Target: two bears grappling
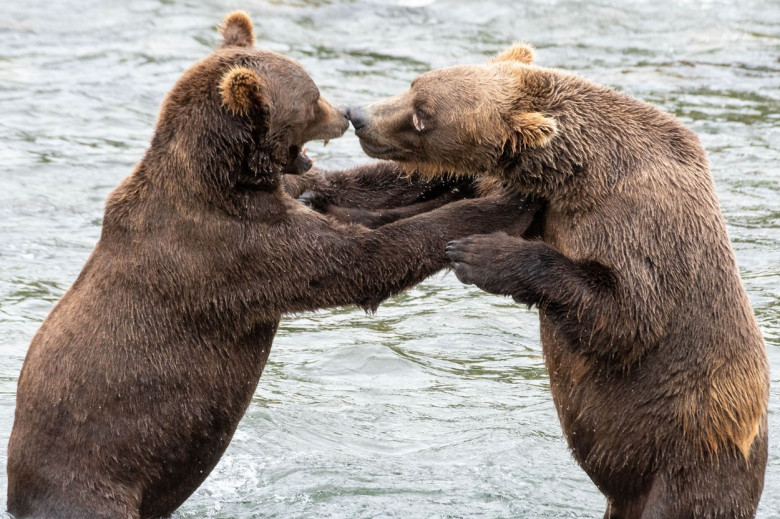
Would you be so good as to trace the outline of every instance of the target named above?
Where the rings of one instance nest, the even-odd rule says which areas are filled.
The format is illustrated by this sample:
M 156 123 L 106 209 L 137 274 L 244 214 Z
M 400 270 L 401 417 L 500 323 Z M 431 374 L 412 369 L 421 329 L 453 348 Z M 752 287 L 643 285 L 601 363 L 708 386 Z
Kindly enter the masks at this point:
M 376 103 L 343 111 L 328 103 L 298 62 L 254 47 L 253 25 L 244 13 L 233 13 L 224 21 L 222 47 L 184 73 L 164 101 L 151 145 L 133 173 L 108 197 L 100 240 L 79 276 L 36 333 L 19 378 L 15 421 L 8 450 L 8 509 L 17 518 L 150 518 L 168 516 L 201 484 L 223 454 L 257 386 L 282 314 L 353 304 L 372 311 L 384 300 L 450 265 L 460 280 L 539 309 L 544 356 L 561 425 L 574 457 L 608 499 L 606 518 L 753 517 L 761 494 L 767 455 L 768 366 L 763 341 L 741 282 L 701 143 L 679 121 L 647 104 L 570 74 L 534 66 L 532 49 L 518 44 L 484 64 L 446 68 L 418 76 L 406 92 Z M 347 128 L 350 118 L 365 152 L 384 161 L 334 173 L 314 170 L 302 149 L 307 140 L 338 138 Z

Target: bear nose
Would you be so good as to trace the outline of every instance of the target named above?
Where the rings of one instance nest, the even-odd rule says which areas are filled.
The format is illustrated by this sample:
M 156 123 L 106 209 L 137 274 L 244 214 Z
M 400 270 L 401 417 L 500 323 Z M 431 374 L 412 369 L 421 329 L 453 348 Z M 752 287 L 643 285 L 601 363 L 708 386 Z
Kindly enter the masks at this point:
M 367 122 L 367 118 L 366 111 L 361 107 L 347 107 L 347 117 L 351 122 L 356 131 L 366 126 Z

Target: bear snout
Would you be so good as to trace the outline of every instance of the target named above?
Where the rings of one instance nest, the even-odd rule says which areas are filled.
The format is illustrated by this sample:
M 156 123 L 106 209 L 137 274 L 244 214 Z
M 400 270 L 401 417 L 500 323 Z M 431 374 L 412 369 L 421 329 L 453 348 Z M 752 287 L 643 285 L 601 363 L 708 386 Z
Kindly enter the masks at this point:
M 366 110 L 362 107 L 359 106 L 355 107 L 346 107 L 346 116 L 351 122 L 356 132 L 362 128 L 366 126 L 368 119 Z
M 337 135 L 328 136 L 328 138 L 336 138 L 341 136 L 346 132 L 349 127 L 349 122 L 347 112 L 348 108 L 341 106 L 334 106 L 330 106 L 329 122 L 328 124 Z
M 340 123 L 343 124 L 341 134 L 343 134 L 348 129 L 350 124 L 349 119 L 348 112 L 349 108 L 342 106 L 338 106 L 337 111 L 340 117 Z

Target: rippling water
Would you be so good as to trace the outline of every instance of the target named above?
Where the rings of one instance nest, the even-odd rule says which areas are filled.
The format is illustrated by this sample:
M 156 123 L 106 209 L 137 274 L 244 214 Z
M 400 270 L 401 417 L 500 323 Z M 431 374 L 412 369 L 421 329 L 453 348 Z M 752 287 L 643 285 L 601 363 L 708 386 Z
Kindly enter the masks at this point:
M 770 459 L 759 518 L 780 518 L 780 284 L 780 9 L 777 0 L 709 1 L 594 1 L 472 2 L 417 0 L 377 1 L 216 1 L 4 0 L 0 9 L 0 444 L 6 445 L 12 422 L 16 381 L 30 339 L 46 315 L 75 277 L 98 238 L 105 196 L 132 169 L 148 144 L 161 98 L 186 67 L 208 54 L 217 43 L 216 23 L 236 7 L 250 12 L 256 24 L 259 46 L 287 54 L 301 61 L 329 99 L 341 103 L 360 103 L 397 93 L 417 74 L 449 64 L 480 62 L 516 39 L 535 43 L 541 65 L 568 69 L 651 102 L 675 114 L 699 134 L 708 151 L 717 188 L 746 286 L 767 342 L 773 379 L 770 407 Z M 536 313 L 458 283 L 452 275 L 440 275 L 384 305 L 373 318 L 351 307 L 285 319 L 253 402 L 224 458 L 207 481 L 176 514 L 176 518 L 325 517 L 601 517 L 605 500 L 568 454 L 552 404 L 540 349 Z M 310 147 L 325 167 L 344 167 L 366 160 L 352 133 L 324 148 Z M 5 469 L 0 471 L 0 508 L 5 508 Z

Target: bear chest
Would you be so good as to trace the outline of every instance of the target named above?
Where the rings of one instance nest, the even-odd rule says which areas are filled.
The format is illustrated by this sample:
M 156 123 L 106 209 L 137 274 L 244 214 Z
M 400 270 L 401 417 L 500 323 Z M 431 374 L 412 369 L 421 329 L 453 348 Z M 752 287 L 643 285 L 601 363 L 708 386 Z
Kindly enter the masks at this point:
M 572 261 L 584 261 L 594 259 L 595 252 L 595 245 L 600 241 L 597 237 L 602 234 L 589 218 L 577 215 L 571 215 L 550 209 L 546 214 L 543 226 L 542 239 Z

